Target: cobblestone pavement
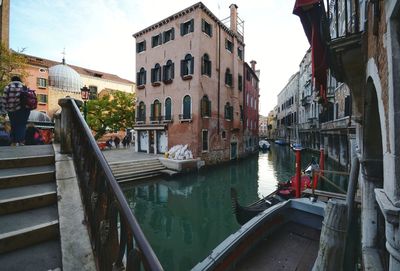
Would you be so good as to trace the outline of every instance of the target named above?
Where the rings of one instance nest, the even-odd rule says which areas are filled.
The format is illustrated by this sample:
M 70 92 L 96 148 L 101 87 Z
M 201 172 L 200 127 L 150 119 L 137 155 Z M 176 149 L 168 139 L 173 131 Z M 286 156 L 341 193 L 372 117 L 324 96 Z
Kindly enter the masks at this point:
M 112 148 L 111 150 L 107 149 L 103 151 L 102 152 L 106 159 L 109 163 L 115 162 L 119 162 L 137 160 L 141 160 L 154 158 L 163 157 L 163 155 L 159 154 L 155 155 L 153 154 L 149 154 L 141 152 L 135 152 L 135 151 L 134 147 L 126 148 L 121 147 L 119 148 Z

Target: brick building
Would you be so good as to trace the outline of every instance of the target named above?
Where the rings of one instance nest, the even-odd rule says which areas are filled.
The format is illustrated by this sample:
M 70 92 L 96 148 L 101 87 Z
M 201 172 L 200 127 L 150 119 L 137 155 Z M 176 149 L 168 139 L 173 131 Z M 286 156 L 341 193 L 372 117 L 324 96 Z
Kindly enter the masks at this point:
M 245 152 L 248 153 L 258 151 L 259 124 L 259 79 L 258 79 L 260 71 L 255 69 L 256 61 L 250 61 L 251 67 L 246 63 L 244 65 L 244 105 L 244 121 L 243 125 L 244 133 L 244 140 Z
M 136 41 L 137 98 L 138 104 L 135 130 L 137 139 L 136 150 L 151 153 L 163 153 L 176 144 L 187 144 L 195 157 L 200 157 L 208 163 L 214 163 L 240 157 L 244 154 L 243 139 L 243 123 L 241 111 L 243 107 L 243 76 L 244 54 L 243 22 L 237 17 L 237 6 L 233 4 L 230 8 L 229 27 L 216 17 L 203 3 L 199 2 L 181 11 L 134 34 Z

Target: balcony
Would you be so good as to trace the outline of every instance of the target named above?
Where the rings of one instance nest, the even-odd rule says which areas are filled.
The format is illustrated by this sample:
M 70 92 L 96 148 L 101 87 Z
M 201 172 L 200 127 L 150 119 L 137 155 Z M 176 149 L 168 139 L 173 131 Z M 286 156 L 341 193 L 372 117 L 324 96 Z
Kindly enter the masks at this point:
M 182 122 L 192 122 L 192 118 L 191 114 L 179 114 L 179 121 Z
M 331 0 L 327 17 L 332 19 L 330 27 L 331 38 L 328 44 L 330 63 L 331 70 L 335 78 L 339 81 L 348 83 L 352 80 L 361 76 L 363 70 L 362 33 L 360 30 L 360 9 L 359 0 Z
M 150 123 L 159 123 L 163 122 L 164 118 L 164 116 L 150 116 Z
M 145 124 L 146 119 L 145 116 L 137 116 L 135 121 L 137 125 L 138 124 Z

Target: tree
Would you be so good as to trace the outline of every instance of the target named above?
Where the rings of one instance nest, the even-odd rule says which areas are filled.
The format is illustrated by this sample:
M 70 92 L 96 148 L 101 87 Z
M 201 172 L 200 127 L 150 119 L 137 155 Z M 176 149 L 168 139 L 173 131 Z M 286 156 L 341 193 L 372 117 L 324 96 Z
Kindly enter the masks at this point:
M 87 103 L 87 121 L 90 128 L 96 133 L 95 136 L 96 140 L 102 137 L 109 130 L 118 131 L 122 128 L 126 128 L 133 127 L 135 112 L 135 98 L 134 94 L 127 93 L 120 91 L 115 91 L 109 94 L 102 96 L 95 100 L 89 100 Z
M 16 52 L 12 50 L 7 49 L 3 44 L 0 44 L 0 93 L 2 93 L 5 86 L 9 83 L 12 76 L 18 74 L 22 79 L 28 75 L 24 68 L 27 63 L 26 57 L 20 53 L 24 50 L 19 51 L 21 52 Z

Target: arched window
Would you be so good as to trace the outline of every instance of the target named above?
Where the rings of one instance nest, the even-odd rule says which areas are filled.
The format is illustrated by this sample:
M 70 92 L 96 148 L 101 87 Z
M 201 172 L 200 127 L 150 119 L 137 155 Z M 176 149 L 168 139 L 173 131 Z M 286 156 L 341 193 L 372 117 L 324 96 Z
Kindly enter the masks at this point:
M 174 77 L 174 63 L 170 60 L 168 60 L 163 68 L 163 70 L 164 78 L 163 76 L 164 83 L 171 83 Z
M 232 107 L 228 101 L 225 106 L 225 111 L 224 109 L 225 115 L 225 119 L 228 120 L 233 120 L 233 105 Z
M 228 86 L 232 87 L 233 85 L 232 75 L 229 68 L 226 69 L 225 78 L 225 84 Z
M 211 62 L 209 58 L 208 54 L 204 54 L 202 58 L 202 74 L 207 75 L 211 77 Z
M 172 120 L 172 103 L 171 98 L 167 98 L 165 101 L 165 120 Z
M 207 95 L 204 95 L 201 101 L 201 116 L 204 117 L 211 117 L 211 101 L 209 99 Z
M 145 105 L 143 101 L 141 102 L 140 102 L 138 107 L 137 108 L 137 117 L 136 121 L 140 121 L 144 122 L 145 120 Z
M 153 69 L 151 71 L 151 83 L 153 83 L 160 82 L 161 80 L 161 66 L 157 63 Z
M 155 100 L 153 104 L 151 104 L 151 113 L 150 120 L 153 121 L 160 121 L 161 113 L 161 102 L 160 104 L 159 100 Z
M 194 57 L 191 56 L 193 55 L 187 54 L 183 60 L 181 60 L 181 76 L 184 77 L 193 74 L 194 70 Z
M 191 97 L 188 95 L 186 95 L 183 99 L 183 112 L 181 120 L 182 119 L 191 119 Z
M 145 85 L 146 83 L 146 70 L 142 67 L 138 73 L 137 74 L 137 85 L 140 86 Z

